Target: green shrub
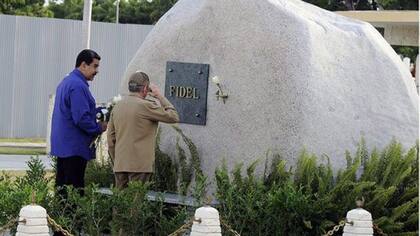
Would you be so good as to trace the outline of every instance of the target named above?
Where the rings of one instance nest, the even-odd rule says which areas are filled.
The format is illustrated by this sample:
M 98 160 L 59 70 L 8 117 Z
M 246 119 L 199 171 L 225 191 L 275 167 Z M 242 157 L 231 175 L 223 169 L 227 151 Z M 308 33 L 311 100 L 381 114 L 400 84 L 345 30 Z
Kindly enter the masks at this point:
M 323 164 L 318 163 L 318 158 L 303 151 L 299 158 L 295 168 L 287 170 L 285 162 L 278 154 L 274 156 L 270 170 L 265 172 L 264 177 L 258 178 L 254 176 L 255 162 L 248 167 L 246 176 L 241 175 L 242 166 L 238 165 L 229 176 L 226 166 L 216 170 L 217 197 L 221 203 L 219 207 L 222 218 L 231 223 L 232 227 L 242 235 L 319 235 L 324 233 L 345 217 L 346 212 L 356 207 L 355 200 L 363 197 L 365 201 L 365 208 L 372 213 L 374 221 L 385 233 L 394 234 L 414 235 L 418 234 L 418 145 L 405 153 L 400 144 L 394 141 L 379 154 L 376 150 L 368 153 L 364 140 L 362 140 L 356 153 L 353 157 L 346 151 L 347 168 L 334 175 L 328 157 L 323 157 Z
M 112 189 L 113 195 L 102 194 L 98 190 L 99 184 L 89 184 L 86 188 L 82 197 L 79 191 L 71 187 L 67 187 L 67 200 L 63 199 L 55 192 L 52 179 L 46 177 L 45 168 L 38 158 L 31 158 L 28 164 L 29 169 L 23 177 L 12 178 L 4 174 L 0 178 L 0 226 L 4 225 L 12 219 L 16 219 L 22 207 L 31 203 L 33 193 L 35 197 L 34 202 L 44 207 L 52 218 L 65 229 L 75 234 L 82 232 L 87 235 L 101 235 L 112 231 L 117 232 L 121 229 L 129 235 L 169 235 L 191 217 L 190 212 L 185 207 L 169 206 L 163 203 L 162 196 L 153 202 L 147 200 L 146 194 L 150 186 L 139 183 L 131 183 L 125 190 Z M 15 232 L 16 224 L 11 230 Z
M 108 187 L 108 188 L 114 185 L 115 184 L 115 180 L 114 176 L 112 163 L 110 159 L 109 158 L 104 161 L 100 163 L 94 160 L 88 162 L 85 173 L 85 186 L 93 184 L 100 186 L 98 187 Z
M 201 168 L 200 159 L 197 148 L 190 138 L 185 135 L 179 127 L 175 126 L 171 126 L 177 133 L 180 137 L 177 138 L 176 149 L 177 153 L 177 157 L 173 157 L 163 152 L 160 148 L 160 141 L 161 129 L 158 130 L 155 146 L 156 150 L 155 154 L 156 158 L 155 165 L 155 171 L 153 177 L 153 183 L 151 187 L 154 190 L 163 192 L 166 191 L 179 193 L 183 195 L 187 195 L 192 192 L 199 198 L 202 199 L 205 195 L 205 189 L 207 185 L 206 179 L 203 174 Z M 184 143 L 188 148 L 190 159 L 180 143 L 180 139 L 181 138 Z M 194 190 L 191 192 L 191 185 L 193 178 L 195 183 Z
M 46 177 L 45 168 L 38 157 L 31 157 L 27 163 L 30 169 L 26 171 L 26 175 L 22 177 L 17 177 L 14 179 L 4 173 L 0 177 L 0 226 L 4 225 L 12 219 L 17 219 L 20 209 L 24 206 L 29 204 L 33 201 L 43 205 L 47 205 L 50 198 L 49 185 L 50 179 Z M 16 228 L 16 224 L 11 230 L 15 232 Z
M 128 188 L 122 191 L 114 190 L 114 194 L 112 203 L 114 214 L 112 225 L 114 232 L 118 232 L 122 228 L 125 235 L 167 235 L 176 230 L 179 226 L 183 224 L 185 220 L 191 217 L 184 207 L 172 207 L 164 204 L 161 196 L 158 201 L 152 202 L 147 200 L 146 194 L 149 186 L 134 182 L 129 184 Z
M 156 139 L 155 150 L 155 171 L 152 178 L 153 180 L 153 184 L 152 188 L 157 191 L 162 191 L 176 192 L 177 190 L 178 170 L 178 166 L 169 155 L 160 150 L 160 142 L 161 130 L 159 127 Z
M 177 138 L 176 149 L 177 156 L 173 157 L 164 152 L 160 148 L 160 144 L 161 128 L 158 129 L 155 146 L 155 171 L 152 177 L 152 183 L 150 188 L 156 191 L 165 192 L 172 192 L 179 193 L 183 195 L 187 195 L 191 193 L 195 193 L 197 197 L 203 198 L 205 194 L 205 187 L 207 186 L 206 179 L 203 175 L 200 164 L 200 158 L 196 147 L 190 138 L 189 138 L 183 133 L 181 129 L 176 126 L 171 126 L 177 133 L 180 136 Z M 115 182 L 110 158 L 100 158 L 106 161 L 101 162 L 93 161 L 88 162 L 85 175 L 85 181 L 86 185 L 95 184 L 101 187 L 111 187 Z M 180 143 L 180 139 L 188 149 L 189 155 L 187 153 L 182 147 Z M 194 180 L 196 184 L 193 190 L 191 190 L 191 184 Z M 201 188 L 197 186 L 201 184 Z M 201 193 L 197 194 L 199 190 Z
M 362 140 L 357 151 L 353 156 L 346 151 L 347 167 L 334 175 L 328 157 L 323 156 L 321 161 L 315 156 L 303 151 L 298 159 L 296 167 L 287 169 L 286 162 L 276 153 L 272 159 L 272 165 L 266 169 L 262 178 L 253 174 L 258 162 L 252 163 L 242 175 L 243 166 L 239 163 L 230 174 L 225 165 L 216 170 L 215 178 L 217 186 L 215 194 L 220 203 L 218 207 L 222 219 L 243 235 L 322 235 L 345 217 L 347 211 L 355 208 L 355 199 L 365 198 L 365 209 L 371 212 L 375 223 L 388 235 L 418 235 L 418 145 L 405 152 L 400 144 L 394 141 L 382 151 L 375 150 L 368 152 L 364 141 Z M 30 168 L 25 176 L 14 179 L 3 174 L 0 178 L 0 225 L 5 225 L 11 218 L 16 218 L 21 207 L 32 202 L 32 194 L 35 193 L 35 202 L 47 209 L 48 214 L 60 224 L 73 233 L 82 231 L 88 235 L 99 235 L 112 232 L 116 233 L 121 229 L 128 235 L 166 235 L 174 231 L 192 216 L 187 208 L 164 204 L 161 197 L 155 202 L 148 201 L 145 194 L 152 186 L 135 183 L 130 184 L 128 188 L 121 191 L 112 188 L 113 195 L 106 195 L 98 192 L 99 185 L 90 184 L 85 189 L 85 196 L 80 196 L 78 191 L 68 188 L 68 200 L 64 201 L 54 192 L 51 179 L 45 177 L 45 170 L 38 158 L 31 158 L 28 164 Z M 202 204 L 207 185 L 207 179 L 197 167 L 198 159 L 189 158 L 178 149 L 178 155 L 185 155 L 183 163 L 173 161 L 169 166 L 178 165 L 178 169 L 171 174 L 177 181 L 172 182 L 179 192 L 179 178 L 184 172 L 184 186 L 190 186 L 193 179 L 195 184 L 192 188 L 192 195 L 198 199 L 197 206 Z M 190 154 L 194 155 L 195 149 L 190 145 Z M 192 175 L 188 174 L 191 169 Z
M 112 189 L 113 195 L 106 195 L 98 192 L 98 187 L 94 185 L 86 186 L 84 196 L 80 196 L 79 192 L 71 187 L 67 188 L 68 196 L 67 202 L 57 197 L 51 199 L 46 208 L 50 216 L 59 224 L 63 226 L 69 231 L 73 233 L 83 232 L 87 235 L 99 236 L 105 233 L 110 233 L 117 234 L 121 230 L 127 235 L 167 235 L 175 230 L 184 223 L 185 220 L 192 217 L 185 207 L 167 206 L 163 201 L 161 197 L 154 201 L 148 201 L 146 195 L 149 190 L 149 186 L 136 182 L 132 182 L 125 190 Z

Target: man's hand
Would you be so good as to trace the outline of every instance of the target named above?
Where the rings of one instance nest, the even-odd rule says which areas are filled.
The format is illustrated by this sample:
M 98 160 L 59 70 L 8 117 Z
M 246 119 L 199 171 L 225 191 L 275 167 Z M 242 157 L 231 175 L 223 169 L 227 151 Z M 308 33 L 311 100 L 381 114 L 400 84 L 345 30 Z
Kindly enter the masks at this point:
M 151 93 L 150 91 L 149 94 L 149 95 L 159 99 L 163 97 L 162 96 L 161 94 L 158 86 L 154 84 L 150 84 Z
M 105 122 L 99 122 L 99 124 L 102 130 L 102 132 L 105 132 L 107 129 L 107 124 L 109 123 Z

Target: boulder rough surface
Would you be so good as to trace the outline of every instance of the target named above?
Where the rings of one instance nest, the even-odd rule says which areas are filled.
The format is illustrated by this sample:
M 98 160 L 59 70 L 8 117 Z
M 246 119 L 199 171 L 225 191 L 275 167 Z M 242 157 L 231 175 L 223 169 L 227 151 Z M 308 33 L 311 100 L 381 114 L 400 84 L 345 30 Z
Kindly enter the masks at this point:
M 418 97 L 415 85 L 409 73 L 398 56 L 378 32 L 368 23 L 347 18 L 298 0 L 181 0 L 161 18 L 129 64 L 121 84 L 120 93 L 127 93 L 127 79 L 131 73 L 141 70 L 149 74 L 151 81 L 162 88 L 162 94 L 165 83 L 167 61 L 210 64 L 207 104 L 207 124 L 203 126 L 184 124 L 179 124 L 185 134 L 191 138 L 198 148 L 206 175 L 212 176 L 216 167 L 221 166 L 223 158 L 229 168 L 240 162 L 247 165 L 259 158 L 264 161 L 266 151 L 278 152 L 293 165 L 303 148 L 319 156 L 325 154 L 329 156 L 332 166 L 336 170 L 345 166 L 344 150 L 348 150 L 354 153 L 361 138 L 365 138 L 368 148 L 384 148 L 394 137 L 408 148 L 414 145 L 418 137 Z M 176 133 L 164 124 L 161 145 L 163 151 L 173 153 L 176 149 Z M 210 81 L 213 76 L 218 76 L 223 90 L 230 95 L 225 104 L 216 98 L 217 87 Z

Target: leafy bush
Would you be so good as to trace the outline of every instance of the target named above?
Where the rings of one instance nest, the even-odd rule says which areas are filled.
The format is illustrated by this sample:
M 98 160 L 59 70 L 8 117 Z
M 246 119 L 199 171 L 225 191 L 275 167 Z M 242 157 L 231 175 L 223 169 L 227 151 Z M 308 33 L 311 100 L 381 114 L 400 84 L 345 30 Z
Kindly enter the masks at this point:
M 184 207 L 164 205 L 162 196 L 153 202 L 147 200 L 146 194 L 150 186 L 139 183 L 130 183 L 127 189 L 122 190 L 112 189 L 113 195 L 102 194 L 98 190 L 98 185 L 91 184 L 85 188 L 84 195 L 80 195 L 79 191 L 70 187 L 67 188 L 67 200 L 62 199 L 52 188 L 53 180 L 45 177 L 45 169 L 38 158 L 32 158 L 27 164 L 30 168 L 23 177 L 12 178 L 4 174 L 0 178 L 0 227 L 18 216 L 21 207 L 32 203 L 32 197 L 35 193 L 34 202 L 44 207 L 52 218 L 67 230 L 75 234 L 82 232 L 86 235 L 100 235 L 104 233 L 117 232 L 121 229 L 128 235 L 167 235 L 175 230 L 191 217 L 190 212 Z M 12 231 L 16 230 L 16 224 Z
M 110 158 L 109 158 L 102 162 L 98 162 L 94 160 L 88 162 L 85 173 L 85 185 L 89 185 L 94 184 L 99 186 L 100 187 L 110 187 L 114 185 L 115 184 L 115 180 L 114 176 L 112 163 Z
M 176 126 L 170 126 L 176 131 L 179 136 L 177 140 L 176 149 L 177 156 L 173 157 L 164 152 L 160 148 L 160 140 L 161 130 L 159 127 L 155 145 L 155 171 L 152 177 L 152 184 L 150 188 L 156 191 L 167 192 L 174 192 L 186 195 L 193 193 L 198 197 L 203 198 L 205 194 L 205 188 L 207 185 L 205 177 L 203 175 L 200 164 L 200 158 L 196 147 L 190 138 L 189 138 L 183 133 L 181 129 Z M 86 185 L 95 184 L 101 187 L 110 187 L 115 183 L 111 159 L 107 157 L 105 158 L 99 158 L 105 160 L 101 162 L 93 161 L 89 162 L 86 169 L 85 180 Z M 180 140 L 180 138 L 188 149 L 189 155 L 187 153 L 182 147 Z M 194 190 L 191 190 L 191 185 L 193 178 L 196 183 Z M 198 190 L 197 184 L 201 184 L 201 186 Z M 197 193 L 200 188 L 200 194 Z
M 152 202 L 148 201 L 146 195 L 149 186 L 134 182 L 129 184 L 128 188 L 122 191 L 115 190 L 112 203 L 114 214 L 112 225 L 115 232 L 118 232 L 119 229 L 123 229 L 124 235 L 167 235 L 176 230 L 179 226 L 183 224 L 185 220 L 191 217 L 187 212 L 186 208 L 169 206 L 163 204 L 163 200 L 161 196 L 158 201 Z
M 407 151 L 403 151 L 402 145 L 394 141 L 382 151 L 374 150 L 369 153 L 363 140 L 354 156 L 346 152 L 347 167 L 339 172 L 334 173 L 327 157 L 323 157 L 323 162 L 319 164 L 319 159 L 315 156 L 303 151 L 298 159 L 296 167 L 287 169 L 285 160 L 278 154 L 274 155 L 271 166 L 267 167 L 262 178 L 253 174 L 258 162 L 252 163 L 246 170 L 246 175 L 242 174 L 243 165 L 237 165 L 230 174 L 224 165 L 217 170 L 215 176 L 217 185 L 216 196 L 220 203 L 218 207 L 222 219 L 243 235 L 320 235 L 331 229 L 338 222 L 344 218 L 347 211 L 355 208 L 354 200 L 364 197 L 366 209 L 371 212 L 375 223 L 388 235 L 418 235 L 418 145 Z M 187 208 L 164 204 L 161 197 L 155 202 L 148 201 L 146 195 L 151 186 L 133 182 L 127 189 L 120 191 L 112 188 L 113 195 L 106 195 L 98 192 L 98 185 L 90 185 L 85 188 L 85 196 L 80 196 L 78 191 L 68 188 L 68 201 L 64 201 L 53 191 L 52 180 L 45 177 L 45 170 L 39 160 L 32 157 L 29 164 L 30 168 L 25 176 L 14 179 L 5 175 L 0 176 L 0 225 L 5 225 L 11 218 L 16 218 L 21 207 L 32 202 L 32 193 L 35 192 L 35 202 L 44 207 L 53 219 L 73 233 L 82 232 L 88 235 L 100 235 L 105 232 L 117 233 L 122 229 L 125 235 L 166 235 L 174 231 L 192 216 Z M 194 177 L 193 195 L 202 203 L 207 181 L 206 177 L 194 168 L 190 161 L 184 161 L 184 166 L 191 166 L 195 174 L 186 176 L 184 180 Z M 177 172 L 177 177 L 181 175 L 182 171 Z
M 44 205 L 48 205 L 47 203 L 51 197 L 49 190 L 49 185 L 50 179 L 46 177 L 45 168 L 39 158 L 31 157 L 28 163 L 30 170 L 26 171 L 26 176 L 13 178 L 4 173 L 0 177 L 0 226 L 7 224 L 11 219 L 16 219 L 22 206 L 30 204 L 33 200 L 38 203 Z M 15 233 L 16 226 L 10 230 Z
M 203 198 L 205 194 L 205 188 L 207 185 L 206 180 L 201 170 L 200 159 L 197 148 L 190 138 L 185 135 L 179 127 L 175 126 L 171 126 L 178 134 L 188 149 L 190 155 L 190 159 L 181 145 L 178 137 L 176 146 L 177 156 L 176 158 L 165 153 L 159 148 L 161 131 L 159 128 L 155 144 L 156 148 L 155 157 L 156 155 L 155 168 L 155 172 L 153 176 L 153 182 L 152 189 L 159 191 L 177 192 L 183 195 L 186 195 L 192 191 L 196 196 L 196 197 Z M 191 184 L 194 177 L 195 189 L 190 191 Z M 197 186 L 201 185 L 201 187 Z
M 355 200 L 364 197 L 366 209 L 371 212 L 375 223 L 386 233 L 391 234 L 418 235 L 418 145 L 404 154 L 401 144 L 394 141 L 380 153 L 376 149 L 369 154 L 366 147 L 363 139 L 354 158 L 347 152 L 348 167 L 334 175 L 328 160 L 326 164 L 317 164 L 318 158 L 303 151 L 294 170 L 286 168 L 285 161 L 277 154 L 273 159 L 273 167 L 261 178 L 254 177 L 255 162 L 248 167 L 246 176 L 241 175 L 242 166 L 238 165 L 230 176 L 225 165 L 216 171 L 217 192 L 216 194 L 221 204 L 219 208 L 222 217 L 228 222 L 242 235 L 318 235 L 323 234 L 335 224 L 344 218 L 347 211 L 355 208 Z M 361 176 L 359 172 L 363 169 Z
M 177 191 L 178 169 L 178 164 L 167 154 L 163 152 L 160 148 L 160 142 L 161 130 L 159 127 L 156 139 L 155 148 L 155 171 L 152 178 L 153 182 L 152 188 L 158 191 L 164 191 L 175 192 Z
M 146 195 L 149 190 L 149 186 L 136 182 L 132 182 L 125 190 L 112 189 L 113 195 L 108 195 L 98 192 L 97 186 L 91 185 L 85 188 L 85 196 L 80 196 L 79 192 L 71 188 L 67 188 L 69 198 L 65 203 L 58 198 L 50 202 L 48 212 L 57 222 L 71 232 L 76 233 L 83 232 L 87 235 L 102 235 L 104 232 L 116 234 L 121 230 L 124 235 L 168 235 L 174 231 L 188 219 L 191 217 L 189 212 L 183 207 L 169 206 L 163 203 L 163 199 L 159 198 L 155 201 L 148 201 Z

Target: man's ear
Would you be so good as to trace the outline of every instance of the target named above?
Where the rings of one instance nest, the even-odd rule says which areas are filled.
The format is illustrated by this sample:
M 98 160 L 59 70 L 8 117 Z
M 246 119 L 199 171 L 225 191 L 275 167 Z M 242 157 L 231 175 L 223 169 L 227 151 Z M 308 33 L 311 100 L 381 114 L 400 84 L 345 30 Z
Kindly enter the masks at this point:
M 85 68 L 86 64 L 86 62 L 82 61 L 82 62 L 79 67 L 80 68 Z

